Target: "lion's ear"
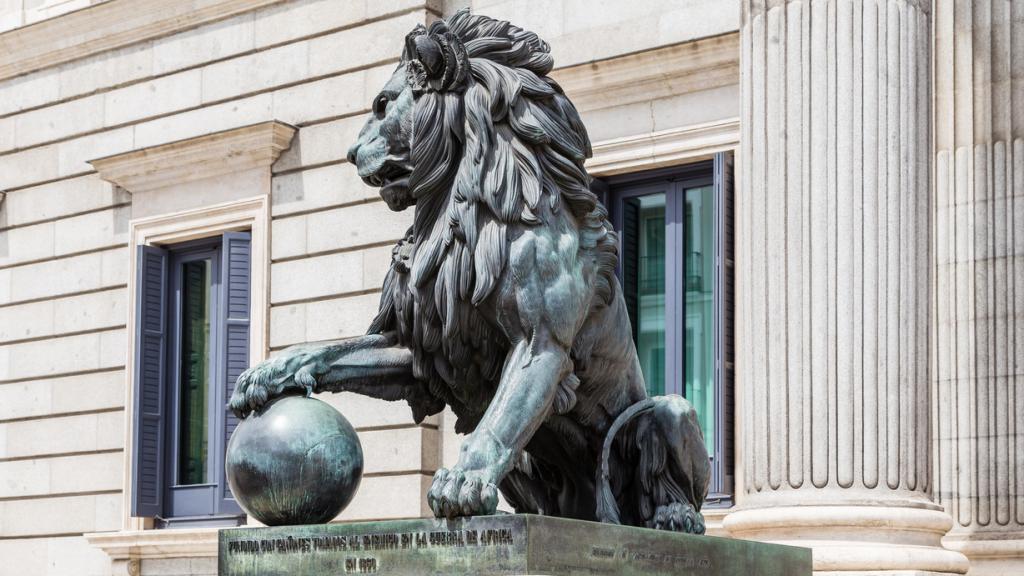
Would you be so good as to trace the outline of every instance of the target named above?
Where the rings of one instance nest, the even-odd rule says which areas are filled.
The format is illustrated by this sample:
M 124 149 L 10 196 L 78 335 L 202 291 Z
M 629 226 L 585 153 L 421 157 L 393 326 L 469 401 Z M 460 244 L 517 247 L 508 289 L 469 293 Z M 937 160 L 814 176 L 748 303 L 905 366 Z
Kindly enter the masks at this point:
M 414 38 L 415 57 L 421 62 L 429 78 L 434 79 L 441 77 L 444 73 L 445 63 L 445 59 L 441 47 L 438 42 L 428 35 L 421 35 Z

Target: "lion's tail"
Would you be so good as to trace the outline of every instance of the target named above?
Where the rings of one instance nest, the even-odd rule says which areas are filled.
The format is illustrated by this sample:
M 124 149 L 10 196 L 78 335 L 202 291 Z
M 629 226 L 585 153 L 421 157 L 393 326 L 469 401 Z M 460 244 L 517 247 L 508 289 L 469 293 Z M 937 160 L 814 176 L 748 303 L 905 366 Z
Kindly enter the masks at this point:
M 620 524 L 619 509 L 616 499 L 611 487 L 609 464 L 611 447 L 619 430 L 637 416 L 650 411 L 654 408 L 656 402 L 652 397 L 634 404 L 622 412 L 613 423 L 606 434 L 601 455 L 600 467 L 597 480 L 598 487 L 596 516 L 600 522 L 616 524 Z

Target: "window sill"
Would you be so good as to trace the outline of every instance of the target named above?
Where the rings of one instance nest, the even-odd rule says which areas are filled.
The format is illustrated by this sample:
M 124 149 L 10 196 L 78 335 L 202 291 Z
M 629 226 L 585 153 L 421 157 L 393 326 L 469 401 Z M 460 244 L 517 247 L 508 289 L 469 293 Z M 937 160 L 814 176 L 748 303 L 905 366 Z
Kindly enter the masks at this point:
M 138 560 L 187 557 L 191 558 L 204 557 L 216 557 L 218 553 L 218 538 L 219 528 L 181 528 L 177 529 L 159 529 L 94 533 L 83 535 L 91 545 L 102 550 L 113 560 Z

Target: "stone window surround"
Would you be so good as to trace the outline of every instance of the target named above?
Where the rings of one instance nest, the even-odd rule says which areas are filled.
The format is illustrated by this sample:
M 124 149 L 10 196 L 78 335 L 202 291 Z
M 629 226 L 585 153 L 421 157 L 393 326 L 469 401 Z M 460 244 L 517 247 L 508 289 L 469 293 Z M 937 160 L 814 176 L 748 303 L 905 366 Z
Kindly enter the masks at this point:
M 230 231 L 250 230 L 252 237 L 252 274 L 250 348 L 250 357 L 254 363 L 263 360 L 267 355 L 269 304 L 269 239 L 270 213 L 269 192 L 262 195 L 203 208 L 193 209 L 164 216 L 156 216 L 131 222 L 131 246 L 175 243 L 218 235 Z M 143 559 L 183 557 L 208 557 L 217 555 L 217 528 L 191 528 L 153 530 L 153 519 L 130 516 L 132 492 L 130 455 L 133 449 L 133 422 L 130 411 L 125 410 L 125 457 L 122 531 L 116 532 L 86 534 L 86 538 L 91 544 L 104 550 L 117 565 L 124 564 L 125 573 L 138 574 L 137 563 Z M 125 406 L 134 406 L 133 384 L 135 340 L 134 331 L 129 331 L 129 346 L 126 356 Z M 136 250 L 130 250 L 128 325 L 133 326 L 136 284 Z
M 267 334 L 269 303 L 269 197 L 264 195 L 209 207 L 190 210 L 166 216 L 158 216 L 131 222 L 131 246 L 159 244 L 173 244 L 219 235 L 225 232 L 251 230 L 252 242 L 250 358 L 253 363 L 264 360 L 267 353 Z M 147 529 L 151 527 L 151 520 L 131 517 L 131 459 L 125 457 L 124 516 L 123 528 L 128 529 Z M 133 384 L 135 343 L 134 331 L 130 331 L 129 346 L 126 356 L 126 391 L 125 406 L 134 406 Z M 128 326 L 134 326 L 136 283 L 136 251 L 131 249 L 128 288 Z M 132 455 L 132 420 L 126 409 L 125 430 L 125 455 Z
M 265 173 L 257 189 L 252 189 L 252 178 L 242 178 L 246 189 L 227 201 L 134 219 L 130 223 L 130 246 L 176 243 L 219 235 L 225 232 L 247 230 L 251 232 L 251 311 L 250 356 L 252 363 L 266 358 L 268 345 L 270 246 L 270 169 L 277 156 L 289 146 L 296 129 L 284 123 L 271 121 L 91 161 L 101 178 L 121 186 L 131 193 L 198 194 L 208 186 L 230 186 L 232 174 Z M 154 530 L 152 519 L 131 517 L 131 458 L 125 458 L 122 531 L 86 534 L 85 538 L 93 545 L 102 549 L 113 559 L 114 574 L 137 574 L 142 559 L 183 557 L 211 557 L 217 554 L 217 529 L 201 528 Z M 129 330 L 129 344 L 126 356 L 125 406 L 134 406 L 132 377 L 136 342 L 134 332 Z M 136 250 L 131 248 L 128 287 L 128 326 L 134 325 L 136 286 Z M 130 411 L 125 413 L 124 455 L 132 454 L 133 422 Z

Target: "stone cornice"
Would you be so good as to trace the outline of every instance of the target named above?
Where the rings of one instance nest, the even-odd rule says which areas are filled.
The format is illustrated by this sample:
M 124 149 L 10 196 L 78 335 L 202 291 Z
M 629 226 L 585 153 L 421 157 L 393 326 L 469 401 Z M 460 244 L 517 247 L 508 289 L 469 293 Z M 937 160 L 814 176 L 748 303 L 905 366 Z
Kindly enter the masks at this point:
M 133 193 L 259 167 L 269 167 L 290 144 L 297 128 L 278 121 L 271 121 L 97 159 L 90 161 L 101 177 Z
M 102 550 L 114 560 L 134 560 L 185 557 L 216 557 L 218 550 L 218 528 L 203 528 L 201 529 L 176 529 L 127 531 L 85 534 L 85 539 L 93 546 Z
M 584 111 L 650 100 L 739 83 L 739 36 L 737 32 L 721 35 L 556 70 L 551 74 L 580 111 Z
M 596 176 L 606 176 L 643 169 L 650 169 L 708 157 L 716 153 L 737 148 L 739 143 L 739 120 L 734 118 L 715 122 L 596 142 L 593 145 L 593 156 L 585 164 L 589 173 Z
M 228 17 L 282 1 L 278 0 L 111 0 L 87 8 L 2 33 L 0 37 L 0 80 L 85 57 L 100 52 L 125 46 Z

